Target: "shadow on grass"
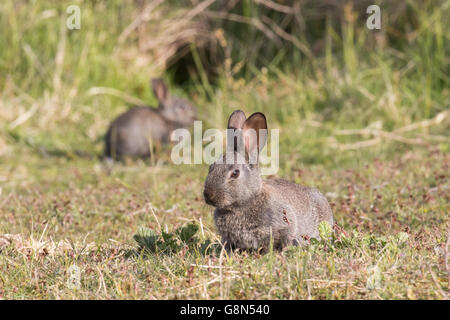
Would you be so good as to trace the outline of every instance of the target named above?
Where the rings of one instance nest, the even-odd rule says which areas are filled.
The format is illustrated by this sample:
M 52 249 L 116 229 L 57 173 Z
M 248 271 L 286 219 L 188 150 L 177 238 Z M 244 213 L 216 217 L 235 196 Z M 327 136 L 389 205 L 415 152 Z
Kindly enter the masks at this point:
M 209 239 L 202 241 L 197 237 L 198 226 L 193 223 L 189 223 L 170 233 L 162 230 L 158 233 L 149 228 L 141 227 L 133 237 L 138 245 L 138 249 L 129 250 L 125 256 L 127 257 L 148 256 L 153 254 L 162 255 L 168 255 L 175 254 L 186 249 L 191 253 L 203 256 L 212 255 L 218 255 L 222 249 L 222 245 L 218 241 L 213 242 Z

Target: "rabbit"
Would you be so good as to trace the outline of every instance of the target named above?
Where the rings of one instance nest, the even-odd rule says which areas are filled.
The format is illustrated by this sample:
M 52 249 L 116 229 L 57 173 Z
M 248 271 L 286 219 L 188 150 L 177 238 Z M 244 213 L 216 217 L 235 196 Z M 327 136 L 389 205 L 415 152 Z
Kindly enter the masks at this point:
M 196 108 L 189 102 L 174 96 L 169 95 L 167 86 L 162 79 L 152 79 L 153 92 L 159 103 L 158 108 L 146 107 L 135 107 L 120 115 L 111 123 L 105 137 L 105 155 L 109 158 L 119 159 L 125 156 L 138 157 L 146 157 L 150 156 L 150 140 L 154 145 L 167 144 L 170 140 L 170 135 L 175 128 L 187 127 L 193 123 L 197 116 Z
M 280 250 L 289 245 L 302 245 L 310 238 L 319 238 L 318 224 L 322 221 L 326 221 L 333 227 L 333 216 L 331 208 L 327 200 L 317 189 L 303 186 L 283 179 L 275 179 L 263 180 L 260 171 L 257 160 L 253 165 L 249 160 L 249 154 L 258 154 L 266 143 L 267 124 L 265 115 L 259 112 L 252 114 L 248 119 L 241 110 L 236 110 L 231 115 L 228 122 L 228 129 L 240 132 L 239 138 L 243 143 L 244 152 L 227 147 L 225 154 L 211 165 L 205 182 L 203 195 L 206 203 L 214 207 L 214 222 L 225 248 L 229 251 L 236 249 L 265 252 L 269 249 L 271 238 L 274 249 Z M 227 157 L 232 159 L 231 163 L 226 161 Z M 256 134 L 249 134 L 252 128 Z

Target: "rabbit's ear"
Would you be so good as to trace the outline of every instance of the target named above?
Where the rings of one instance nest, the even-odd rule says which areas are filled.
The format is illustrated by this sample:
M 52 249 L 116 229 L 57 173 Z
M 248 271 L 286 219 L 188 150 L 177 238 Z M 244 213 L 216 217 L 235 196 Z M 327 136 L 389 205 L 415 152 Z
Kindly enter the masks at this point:
M 266 143 L 267 137 L 267 123 L 265 115 L 262 113 L 258 112 L 251 115 L 244 123 L 242 128 L 243 132 L 245 149 L 247 156 L 254 156 L 256 151 L 256 157 L 258 152 L 262 150 Z
M 243 111 L 239 110 L 235 110 L 230 116 L 228 122 L 227 128 L 230 129 L 241 129 L 246 119 L 245 113 Z
M 166 85 L 162 79 L 160 78 L 155 78 L 151 80 L 153 91 L 155 96 L 159 102 L 165 102 L 168 96 L 168 89 Z
M 244 151 L 242 136 L 242 127 L 246 119 L 245 113 L 240 110 L 235 110 L 230 116 L 228 121 L 227 130 L 227 152 L 239 151 L 239 152 L 243 153 Z

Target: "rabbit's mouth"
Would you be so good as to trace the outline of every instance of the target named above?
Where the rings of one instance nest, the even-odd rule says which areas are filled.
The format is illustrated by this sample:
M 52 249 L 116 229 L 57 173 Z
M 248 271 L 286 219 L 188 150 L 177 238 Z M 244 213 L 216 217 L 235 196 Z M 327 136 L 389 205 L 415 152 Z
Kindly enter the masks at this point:
M 205 201 L 207 204 L 215 207 L 217 205 L 213 202 L 212 197 L 206 190 L 203 193 Z
M 210 205 L 216 208 L 224 208 L 233 203 L 230 203 L 219 194 L 214 194 L 205 190 L 204 193 L 203 193 L 206 204 Z

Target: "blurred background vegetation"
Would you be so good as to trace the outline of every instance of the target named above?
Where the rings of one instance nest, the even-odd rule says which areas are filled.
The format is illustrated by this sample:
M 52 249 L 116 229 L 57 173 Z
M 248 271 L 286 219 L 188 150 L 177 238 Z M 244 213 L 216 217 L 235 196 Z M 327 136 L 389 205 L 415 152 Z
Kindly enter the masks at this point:
M 435 145 L 448 152 L 449 113 L 450 1 L 432 1 L 246 0 L 189 0 L 63 1 L 3 0 L 0 6 L 0 157 L 11 160 L 29 154 L 41 156 L 62 155 L 66 156 L 87 155 L 99 156 L 103 148 L 102 140 L 109 122 L 120 113 L 136 104 L 155 104 L 149 85 L 149 78 L 161 76 L 168 81 L 173 92 L 190 99 L 198 106 L 205 127 L 224 128 L 227 116 L 237 107 L 249 112 L 262 111 L 267 114 L 271 128 L 280 128 L 281 166 L 288 170 L 299 163 L 338 164 L 342 161 L 354 161 L 361 155 L 389 155 L 394 151 Z M 370 30 L 366 27 L 367 7 L 374 2 L 381 7 L 381 30 Z M 67 6 L 77 4 L 81 10 L 81 30 L 69 30 L 66 26 Z

